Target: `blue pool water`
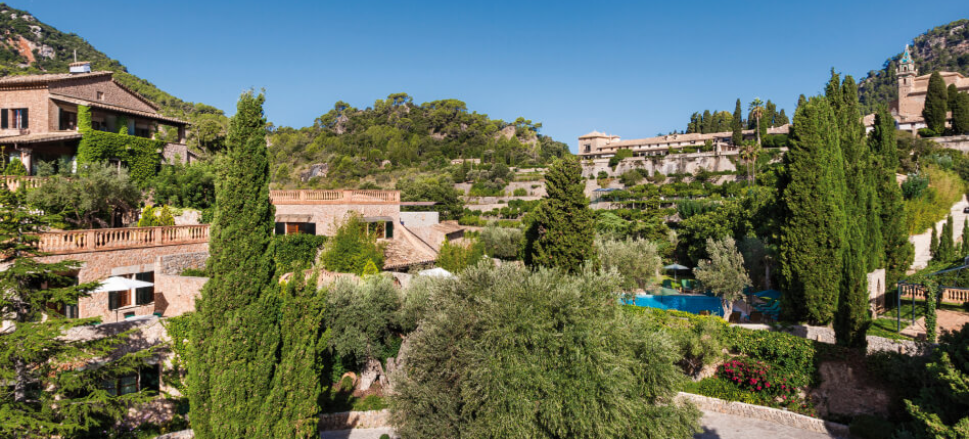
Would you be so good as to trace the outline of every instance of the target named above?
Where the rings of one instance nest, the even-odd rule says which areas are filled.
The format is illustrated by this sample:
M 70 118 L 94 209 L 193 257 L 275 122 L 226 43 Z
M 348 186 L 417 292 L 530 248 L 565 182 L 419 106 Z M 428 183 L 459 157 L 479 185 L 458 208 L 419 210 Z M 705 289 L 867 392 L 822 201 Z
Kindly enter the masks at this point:
M 698 314 L 702 311 L 708 311 L 713 315 L 723 316 L 723 311 L 720 299 L 716 297 L 685 295 L 668 295 L 664 296 L 644 295 L 635 297 L 631 304 L 642 307 L 657 308 L 667 310 L 677 310 L 691 313 Z

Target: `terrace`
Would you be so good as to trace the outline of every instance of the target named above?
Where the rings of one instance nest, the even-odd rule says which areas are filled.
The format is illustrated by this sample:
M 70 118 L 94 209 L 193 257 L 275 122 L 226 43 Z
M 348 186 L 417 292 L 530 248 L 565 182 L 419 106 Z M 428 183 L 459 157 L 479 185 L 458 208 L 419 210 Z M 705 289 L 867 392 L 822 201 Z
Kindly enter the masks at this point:
M 400 191 L 366 190 L 270 190 L 270 199 L 274 205 L 286 204 L 291 205 L 307 204 L 311 205 L 330 204 L 400 204 Z
M 209 234 L 209 225 L 184 225 L 182 226 L 168 226 L 152 227 L 96 229 L 50 232 L 42 234 L 38 236 L 37 246 L 40 251 L 54 255 L 133 249 L 204 243 L 208 242 Z

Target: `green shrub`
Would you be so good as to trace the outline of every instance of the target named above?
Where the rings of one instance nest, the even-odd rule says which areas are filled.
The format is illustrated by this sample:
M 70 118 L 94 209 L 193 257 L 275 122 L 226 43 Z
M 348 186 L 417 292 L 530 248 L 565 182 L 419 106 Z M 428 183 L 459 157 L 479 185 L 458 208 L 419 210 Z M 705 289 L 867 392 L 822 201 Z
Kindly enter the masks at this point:
M 454 244 L 449 241 L 445 241 L 440 248 L 438 258 L 436 265 L 441 268 L 453 273 L 459 273 L 468 267 L 476 264 L 482 260 L 485 254 L 483 245 L 479 241 L 475 240 L 467 245 L 458 244 Z
M 605 171 L 599 171 L 597 174 L 596 179 L 601 180 L 605 180 L 609 178 L 609 176 L 607 172 Z
M 628 149 L 619 149 L 613 157 L 610 158 L 609 162 L 609 166 L 614 169 L 621 161 L 625 159 L 633 156 L 632 150 Z
M 688 383 L 683 390 L 688 393 L 692 393 L 724 400 L 740 402 L 758 405 L 766 405 L 767 401 L 764 395 L 748 392 L 741 389 L 735 386 L 723 379 L 715 377 L 710 377 L 699 381 Z
M 814 341 L 781 332 L 753 330 L 737 327 L 730 327 L 725 334 L 725 343 L 731 352 L 744 355 L 750 358 L 763 361 L 780 369 L 778 373 L 783 373 L 791 384 L 797 387 L 803 387 L 810 384 L 814 374 L 816 349 Z
M 180 274 L 181 276 L 194 277 L 210 277 L 205 269 L 200 269 L 188 268 L 183 270 Z
M 869 415 L 861 415 L 854 417 L 849 426 L 849 431 L 852 435 L 861 439 L 881 439 L 893 437 L 895 430 L 895 425 L 890 421 L 877 417 Z
M 353 401 L 352 410 L 355 411 L 369 411 L 382 410 L 387 408 L 387 404 L 382 397 L 375 395 L 369 395 L 361 399 L 357 398 Z
M 354 389 L 354 381 L 352 377 L 348 376 L 341 377 L 338 387 L 339 391 L 344 392 L 352 392 Z
M 312 266 L 321 247 L 326 240 L 326 236 L 322 236 L 301 233 L 289 235 L 274 235 L 275 247 L 275 253 L 274 257 L 278 272 L 285 273 L 302 268 L 308 268 Z
M 25 166 L 19 158 L 13 158 L 4 170 L 4 174 L 10 176 L 24 176 L 29 175 Z
M 519 197 L 522 196 L 527 196 L 528 194 L 527 190 L 523 188 L 516 188 L 513 192 L 513 196 Z
M 475 226 L 482 226 L 486 225 L 486 221 L 482 220 L 479 216 L 475 215 L 463 215 L 458 221 L 460 225 Z
M 146 206 L 143 210 L 137 224 L 140 227 L 173 226 L 175 226 L 175 221 L 170 209 L 166 206 L 159 207 L 155 206 Z
M 351 273 L 361 275 L 366 267 L 368 262 L 372 261 L 378 267 L 383 267 L 384 260 L 383 249 L 376 241 L 376 235 L 367 231 L 367 224 L 356 214 L 350 217 L 344 224 L 340 226 L 335 236 L 328 241 L 322 256 L 322 260 L 326 269 L 334 272 Z
M 484 252 L 489 256 L 506 260 L 512 260 L 517 259 L 520 246 L 523 235 L 522 230 L 515 228 L 501 227 L 493 223 L 481 230 L 479 239 L 484 248 Z
M 908 178 L 903 182 L 901 186 L 904 197 L 907 200 L 913 199 L 921 197 L 929 185 L 929 178 L 923 175 L 913 173 L 908 175 Z

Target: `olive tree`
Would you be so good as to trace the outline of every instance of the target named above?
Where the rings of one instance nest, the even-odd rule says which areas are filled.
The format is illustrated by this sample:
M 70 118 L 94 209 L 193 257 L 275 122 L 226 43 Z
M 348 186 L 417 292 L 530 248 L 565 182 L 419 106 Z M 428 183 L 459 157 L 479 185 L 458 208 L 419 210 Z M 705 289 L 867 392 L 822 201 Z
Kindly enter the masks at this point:
M 744 266 L 744 260 L 735 243 L 734 239 L 728 236 L 717 240 L 707 238 L 706 248 L 710 259 L 700 260 L 694 271 L 696 277 L 703 285 L 711 290 L 721 298 L 725 318 L 729 316 L 732 309 L 733 302 L 743 299 L 743 289 L 750 284 L 750 279 Z
M 617 239 L 608 239 L 600 236 L 596 239 L 595 244 L 600 260 L 601 265 L 603 269 L 616 269 L 622 278 L 621 286 L 624 291 L 631 291 L 635 289 L 645 289 L 650 280 L 656 276 L 662 266 L 662 262 L 657 245 L 647 240 L 628 238 L 623 240 Z
M 674 363 L 680 358 L 668 334 L 648 328 L 643 319 L 621 312 L 615 292 L 621 280 L 615 274 L 592 271 L 589 267 L 572 276 L 556 269 L 541 268 L 534 271 L 508 263 L 497 267 L 481 264 L 464 271 L 459 277 L 423 285 L 430 288 L 426 313 L 408 339 L 408 359 L 392 378 L 395 392 L 390 397 L 392 421 L 399 435 L 410 438 L 444 438 L 513 437 L 544 438 L 691 438 L 698 429 L 699 412 L 693 405 L 674 403 L 677 388 L 685 378 Z

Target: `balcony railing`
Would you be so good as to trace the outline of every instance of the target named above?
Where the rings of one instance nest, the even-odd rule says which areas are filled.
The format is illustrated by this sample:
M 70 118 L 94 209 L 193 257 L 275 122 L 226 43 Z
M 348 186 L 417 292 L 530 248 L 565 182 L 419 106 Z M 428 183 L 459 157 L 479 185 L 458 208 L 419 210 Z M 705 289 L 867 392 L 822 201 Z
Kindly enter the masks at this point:
M 964 303 L 969 302 L 969 289 L 965 289 L 945 288 L 942 293 L 942 302 L 961 304 Z M 925 300 L 926 296 L 926 289 L 919 285 L 902 285 L 901 290 L 903 299 L 907 298 L 910 299 L 914 296 L 917 300 Z
M 400 191 L 364 190 L 270 190 L 270 197 L 273 204 L 391 204 L 400 204 Z
M 155 247 L 187 244 L 204 243 L 208 242 L 209 225 L 186 225 L 184 226 L 170 226 L 130 228 L 94 229 L 44 233 L 40 235 L 37 244 L 40 251 L 52 254 L 64 254 Z
M 41 186 L 47 181 L 47 177 L 23 176 L 0 176 L 0 178 L 6 186 L 8 190 L 15 191 L 22 187 L 28 189 L 32 189 Z

